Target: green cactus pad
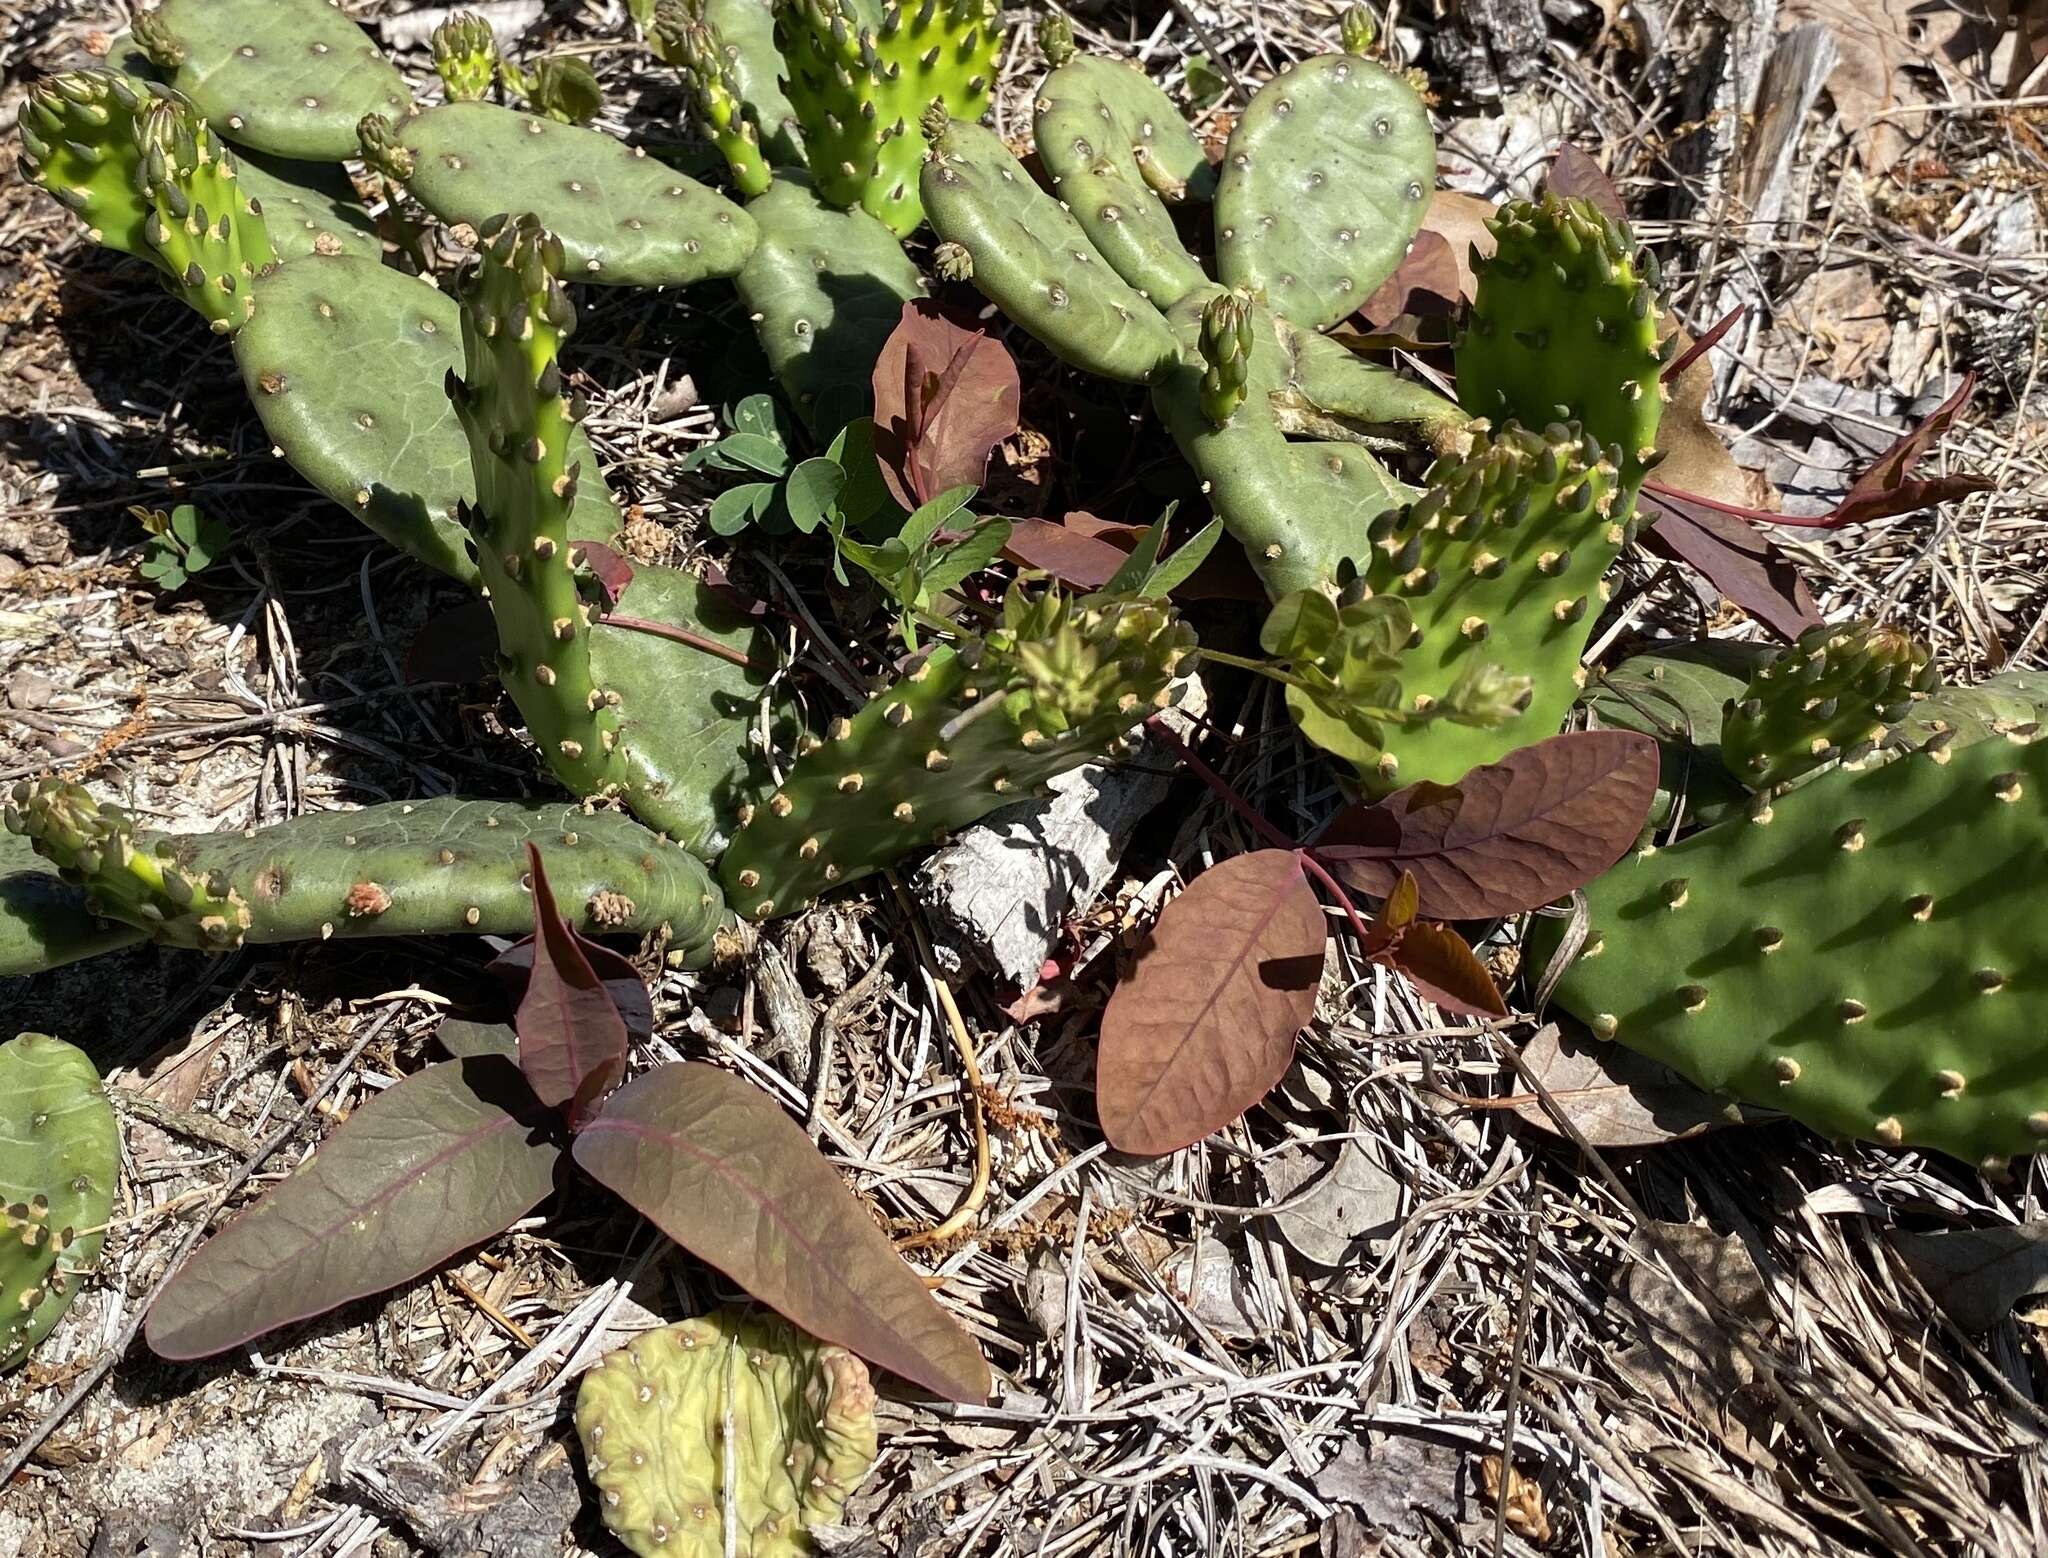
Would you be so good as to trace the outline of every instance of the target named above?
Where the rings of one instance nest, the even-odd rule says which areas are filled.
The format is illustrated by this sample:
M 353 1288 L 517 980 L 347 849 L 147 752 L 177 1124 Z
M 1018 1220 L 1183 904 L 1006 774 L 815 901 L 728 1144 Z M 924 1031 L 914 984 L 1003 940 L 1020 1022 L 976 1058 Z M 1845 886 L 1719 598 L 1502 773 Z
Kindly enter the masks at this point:
M 137 833 L 121 808 L 96 803 L 79 787 L 50 781 L 17 787 L 5 818 L 10 831 L 26 833 L 106 916 L 136 925 L 162 944 L 208 949 L 340 937 L 461 934 L 522 935 L 533 926 L 525 849 L 529 840 L 541 849 L 558 903 L 571 922 L 588 933 L 666 931 L 678 950 L 703 952 L 725 917 L 719 892 L 695 857 L 619 812 L 575 804 L 441 798 L 305 816 L 246 833 L 194 834 Z
M 902 303 L 925 292 L 923 279 L 892 233 L 863 211 L 839 211 L 821 201 L 799 174 L 785 177 L 748 205 L 761 239 L 736 281 L 770 365 L 793 404 L 817 433 L 827 437 L 848 419 L 867 411 L 874 363 L 900 319 Z
M 775 39 L 775 19 L 768 0 L 659 0 L 652 35 L 657 51 L 666 59 L 677 60 L 679 33 L 694 21 L 709 29 L 723 57 L 723 72 L 745 118 L 756 128 L 762 149 L 771 163 L 783 167 L 800 167 L 805 161 L 801 129 L 783 83 L 785 67 Z
M 254 282 L 278 264 L 263 216 L 241 183 L 237 166 L 186 102 L 168 95 L 150 100 L 137 120 L 136 135 L 142 158 L 138 187 L 152 208 L 143 232 L 178 295 L 207 319 L 218 334 L 231 334 L 252 316 Z
M 1384 68 L 1347 53 L 1314 57 L 1282 71 L 1255 94 L 1230 136 L 1216 194 L 1218 274 L 1226 285 L 1262 289 L 1273 311 L 1305 329 L 1320 330 L 1348 316 L 1394 271 L 1420 227 L 1435 183 L 1435 144 L 1426 109 L 1411 85 Z
M 1289 359 L 1290 379 L 1272 398 L 1283 423 L 1303 432 L 1313 428 L 1319 417 L 1333 421 L 1355 436 L 1384 438 L 1397 444 L 1420 444 L 1438 454 L 1455 454 L 1469 447 L 1472 419 L 1457 405 L 1389 367 L 1358 355 L 1337 340 L 1297 328 L 1282 318 L 1274 324 Z
M 773 176 L 762 147 L 759 128 L 749 115 L 729 67 L 725 46 L 714 30 L 700 22 L 685 19 L 664 31 L 666 57 L 680 69 L 690 93 L 693 120 L 724 157 L 737 188 L 746 195 L 758 195 L 769 189 Z
M 134 36 L 169 80 L 227 140 L 282 157 L 336 163 L 356 155 L 356 124 L 365 114 L 403 112 L 411 94 L 396 68 L 333 0 L 167 0 L 159 9 L 137 15 Z
M 2037 911 L 2038 884 L 2048 869 L 2048 745 L 1995 737 L 1965 747 L 1923 751 L 1881 766 L 1833 770 L 1664 850 L 1641 852 L 1588 888 L 1593 940 L 1559 985 L 1556 1000 L 1595 1029 L 1680 1071 L 1703 1087 L 1787 1112 L 1826 1135 L 1937 1148 L 1992 1170 L 2048 1142 L 2048 1049 L 2040 1043 L 2040 1003 L 2048 994 L 2048 922 Z
M 446 375 L 462 363 L 459 307 L 431 285 L 361 258 L 315 254 L 280 267 L 257 283 L 255 317 L 235 336 L 235 359 L 266 432 L 301 475 L 383 537 L 432 567 L 470 584 L 478 578 L 456 510 L 474 491 L 468 443 L 446 395 Z M 580 488 L 573 525 L 578 539 L 606 539 L 617 529 L 617 513 L 601 481 Z M 578 428 L 570 458 L 594 470 L 595 457 Z
M 246 150 L 237 157 L 241 190 L 260 210 L 279 261 L 290 261 L 309 254 L 346 255 L 381 264 L 384 249 L 375 224 L 361 205 L 356 191 L 343 168 L 270 157 Z
M 1243 545 L 1268 592 L 1276 600 L 1301 589 L 1329 587 L 1346 561 L 1362 561 L 1370 546 L 1369 527 L 1415 491 L 1393 478 L 1361 443 L 1348 441 L 1296 441 L 1288 438 L 1273 401 L 1290 386 L 1293 360 L 1284 343 L 1281 326 L 1266 309 L 1256 307 L 1245 397 L 1222 427 L 1213 423 L 1204 407 L 1201 320 L 1208 297 L 1194 292 L 1173 307 L 1170 323 L 1187 347 L 1187 361 L 1178 363 L 1154 389 L 1154 405 L 1184 454 L 1202 478 L 1216 514 Z
M 922 174 L 923 203 L 935 232 L 970 256 L 973 283 L 1011 318 L 1068 363 L 1101 376 L 1132 383 L 1153 383 L 1180 361 L 1175 336 L 1158 309 L 1104 262 L 1072 215 L 1038 185 L 993 131 L 955 120 L 937 139 Z
M 23 1033 L 0 1047 L 0 1370 L 15 1368 L 55 1326 L 77 1294 L 81 1279 L 97 1261 L 111 1213 L 119 1164 L 119 1129 L 91 1060 L 75 1046 L 41 1034 Z
M 1037 596 L 1016 584 L 1005 600 L 1003 625 L 981 640 L 933 650 L 851 719 L 836 720 L 823 741 L 809 738 L 781 788 L 747 813 L 719 867 L 738 913 L 755 920 L 798 911 L 828 887 L 868 874 L 1029 793 L 1058 773 L 1101 756 L 1124 731 L 1172 700 L 1174 670 L 1194 646 L 1193 633 L 1162 603 L 1128 597 L 1091 597 L 1077 602 L 1054 591 Z
M 1461 404 L 1476 416 L 1540 426 L 1556 421 L 1578 421 L 1600 444 L 1621 449 L 1626 518 L 1652 454 L 1665 401 L 1657 328 L 1661 312 L 1654 259 L 1636 248 L 1627 226 L 1577 199 L 1546 195 L 1539 201 L 1507 205 L 1487 224 L 1499 247 L 1483 264 L 1470 322 L 1456 349 L 1457 390 Z
M 1902 739 L 1917 745 L 1938 734 L 1961 744 L 2048 723 L 2048 672 L 2006 669 L 1971 687 L 1944 686 L 1913 707 L 1900 730 Z
M 430 43 L 434 67 L 443 84 L 449 102 L 467 102 L 485 99 L 495 86 L 500 54 L 490 25 L 474 12 L 457 12 L 434 29 Z
M 1047 74 L 1036 93 L 1034 130 L 1038 154 L 1059 196 L 1102 257 L 1133 287 L 1162 311 L 1210 281 L 1180 240 L 1167 205 L 1188 201 L 1205 204 L 1215 197 L 1215 176 L 1200 143 L 1168 96 L 1141 71 L 1124 62 L 1076 54 Z
M 481 229 L 512 202 L 534 213 L 562 244 L 572 280 L 624 286 L 680 286 L 738 273 L 756 242 L 753 223 L 744 211 L 714 192 L 607 134 L 482 103 L 453 103 L 428 110 L 395 125 L 372 118 L 362 125 L 363 154 L 378 170 L 401 180 L 422 205 L 442 220 Z
M 1470 456 L 1437 462 L 1425 495 L 1377 525 L 1367 583 L 1375 592 L 1402 598 L 1414 617 L 1417 635 L 1403 659 L 1402 695 L 1421 712 L 1488 663 L 1532 682 L 1524 713 L 1493 730 L 1447 721 L 1389 733 L 1387 752 L 1364 780 L 1375 791 L 1422 781 L 1453 784 L 1470 769 L 1557 733 L 1583 682 L 1580 658 L 1607 594 L 1604 576 L 1624 545 L 1614 460 L 1567 424 L 1541 434 L 1510 425 L 1492 437 L 1481 436 Z
M 574 1416 L 605 1523 L 628 1549 L 642 1558 L 781 1558 L 810 1552 L 809 1526 L 837 1524 L 844 1504 L 876 1459 L 875 1394 L 862 1361 L 843 1348 L 817 1342 L 768 1312 L 730 1308 L 639 1336 L 583 1376 Z M 729 1519 L 738 1537 L 735 1547 L 726 1545 Z
M 154 210 L 139 190 L 142 152 L 135 135 L 136 121 L 153 98 L 147 84 L 118 72 L 87 68 L 47 78 L 30 87 L 17 113 L 22 171 L 80 218 L 94 243 L 163 265 L 144 230 Z
M 29 840 L 0 828 L 0 978 L 30 974 L 108 952 L 144 940 L 143 932 L 122 922 L 106 920 L 90 912 L 86 891 L 67 882 L 37 853 Z
M 1721 760 L 1752 789 L 1763 789 L 1791 782 L 1825 763 L 1840 760 L 1855 762 L 1870 754 L 1940 682 L 1925 646 L 1903 631 L 1856 622 L 1812 627 L 1760 669 L 1723 712 Z
M 824 199 L 846 208 L 857 204 L 899 236 L 908 236 L 923 222 L 919 170 L 927 149 L 922 117 L 935 102 L 954 118 L 973 122 L 987 110 L 1002 39 L 991 0 L 925 0 L 913 7 L 889 2 L 877 18 L 854 0 L 775 0 L 775 36 L 786 65 L 785 86 L 801 123 L 812 178 Z

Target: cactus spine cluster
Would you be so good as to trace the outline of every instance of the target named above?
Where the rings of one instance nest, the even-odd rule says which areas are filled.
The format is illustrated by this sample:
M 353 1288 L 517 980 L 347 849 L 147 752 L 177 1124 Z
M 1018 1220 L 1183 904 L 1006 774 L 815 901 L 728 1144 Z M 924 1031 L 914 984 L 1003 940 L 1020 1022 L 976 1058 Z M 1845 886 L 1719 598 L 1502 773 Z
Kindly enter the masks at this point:
M 23 1033 L 0 1047 L 0 1370 L 15 1368 L 53 1328 L 76 1296 L 81 1278 L 96 1263 L 111 1212 L 119 1161 L 118 1126 L 90 1059 L 73 1045 L 41 1034 Z
M 1831 761 L 1858 762 L 1872 753 L 1940 683 L 1925 646 L 1902 630 L 1855 622 L 1814 627 L 1759 670 L 1725 710 L 1721 734 L 1721 760 L 1739 778 L 1756 790 L 1786 784 Z
M 578 1391 L 575 1418 L 604 1521 L 629 1550 L 645 1558 L 782 1558 L 811 1551 L 808 1527 L 833 1524 L 876 1458 L 875 1395 L 864 1364 L 844 1348 L 818 1342 L 769 1313 L 730 1308 L 639 1336 L 587 1373 Z

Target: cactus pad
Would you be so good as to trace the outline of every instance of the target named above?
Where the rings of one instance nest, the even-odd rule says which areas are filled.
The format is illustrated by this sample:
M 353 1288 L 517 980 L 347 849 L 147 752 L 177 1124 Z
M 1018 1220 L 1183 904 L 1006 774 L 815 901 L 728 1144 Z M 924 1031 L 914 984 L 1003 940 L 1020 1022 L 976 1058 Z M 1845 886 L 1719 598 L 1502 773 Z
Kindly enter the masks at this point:
M 23 1033 L 0 1047 L 0 1370 L 15 1368 L 60 1319 L 76 1295 L 81 1278 L 97 1260 L 111 1212 L 119 1162 L 118 1126 L 91 1060 L 75 1046 L 41 1034 Z
M 780 790 L 749 810 L 719 866 L 737 912 L 756 920 L 800 910 L 827 887 L 868 874 L 1029 793 L 1055 775 L 1099 756 L 1127 729 L 1172 701 L 1174 670 L 1195 645 L 1192 633 L 1166 604 L 1136 598 L 1097 596 L 1075 601 L 1055 591 L 1037 595 L 1015 584 L 1005 601 L 1002 625 L 981 640 L 933 650 L 851 719 L 835 720 L 824 741 L 809 737 Z
M 253 283 L 278 263 L 264 219 L 240 183 L 237 165 L 185 101 L 169 95 L 150 100 L 137 121 L 136 133 L 142 156 L 138 187 L 152 208 L 143 233 L 180 296 L 210 321 L 215 332 L 228 335 L 245 323 L 253 311 Z
M 2030 670 L 2004 670 L 1971 687 L 1943 686 L 1915 705 L 1901 729 L 1902 738 L 1918 745 L 1934 735 L 1944 735 L 1959 745 L 2048 723 L 2048 673 Z
M 288 261 L 310 254 L 351 256 L 381 264 L 384 249 L 375 224 L 361 205 L 355 188 L 342 168 L 276 158 L 245 150 L 237 158 L 241 191 L 259 207 L 279 262 Z
M 536 214 L 563 246 L 570 276 L 579 281 L 627 286 L 678 286 L 736 274 L 753 248 L 756 233 L 746 213 L 723 197 L 604 133 L 482 103 L 453 103 L 427 110 L 396 125 L 372 115 L 360 126 L 363 153 L 372 166 L 401 182 L 435 217 L 480 229 L 513 199 Z
M 588 933 L 665 931 L 684 952 L 703 950 L 724 918 L 722 899 L 697 859 L 620 813 L 573 804 L 440 798 L 305 816 L 241 834 L 140 834 L 121 808 L 96 803 L 76 785 L 19 785 L 5 815 L 9 830 L 26 834 L 106 915 L 140 927 L 163 944 L 216 950 L 241 944 L 384 935 L 523 934 L 533 925 L 525 848 L 530 840 L 542 850 L 558 902 L 571 922 Z
M 823 198 L 844 208 L 858 205 L 900 237 L 910 235 L 924 221 L 918 173 L 927 148 L 921 118 L 935 101 L 952 117 L 972 122 L 986 112 L 1002 41 L 992 0 L 924 0 L 912 7 L 890 0 L 873 26 L 856 0 L 775 0 L 775 35 L 787 69 L 786 88 L 802 125 L 810 171 Z
M 1724 712 L 1720 757 L 1732 772 L 1756 790 L 1786 784 L 1827 762 L 1861 760 L 1905 720 L 1914 703 L 1935 690 L 1940 680 L 1925 646 L 1903 631 L 1856 622 L 1813 627 L 1759 670 Z
M 1435 183 L 1435 144 L 1426 109 L 1413 88 L 1385 68 L 1347 53 L 1314 57 L 1284 70 L 1256 92 L 1230 136 L 1216 194 L 1218 274 L 1226 285 L 1262 289 L 1272 310 L 1300 327 L 1317 331 L 1348 316 L 1394 271 L 1420 227 Z
M 157 10 L 136 15 L 134 36 L 174 88 L 192 100 L 202 116 L 230 141 L 288 158 L 337 162 L 356 155 L 356 124 L 365 114 L 402 112 L 411 98 L 402 76 L 334 0 L 168 0 Z
M 729 90 L 736 96 L 740 114 L 754 127 L 766 159 L 779 166 L 799 166 L 805 161 L 801 129 L 783 83 L 784 63 L 775 42 L 775 19 L 768 0 L 661 0 L 656 7 L 651 39 L 661 57 L 679 63 L 681 32 L 693 23 L 707 27 L 723 60 L 720 67 Z
M 1487 224 L 1499 247 L 1482 265 L 1469 325 L 1455 352 L 1459 400 L 1473 415 L 1540 426 L 1556 421 L 1576 421 L 1602 445 L 1621 449 L 1625 519 L 1651 457 L 1667 392 L 1661 381 L 1659 279 L 1653 255 L 1637 249 L 1627 226 L 1580 200 L 1546 194 L 1540 201 L 1507 205 Z
M 1931 748 L 1878 767 L 1832 770 L 1780 796 L 1755 798 L 1750 813 L 1624 863 L 1589 887 L 1593 940 L 1559 985 L 1556 1000 L 1601 1033 L 1676 1068 L 1704 1087 L 1785 1111 L 1826 1135 L 1938 1148 L 1996 1172 L 2010 1157 L 2048 1144 L 2048 1051 L 2039 1040 L 2039 1004 L 2048 993 L 2048 924 L 2036 910 L 2037 885 L 2048 868 L 2048 745 L 1995 737 L 1964 747 Z
M 893 235 L 866 212 L 837 210 L 821 201 L 800 176 L 786 176 L 747 206 L 759 233 L 759 243 L 736 281 L 770 365 L 792 403 L 820 436 L 829 437 L 844 421 L 867 410 L 874 362 L 900 319 L 903 302 L 925 294 L 924 280 Z
M 664 28 L 665 56 L 680 69 L 689 90 L 693 118 L 724 158 L 738 190 L 748 195 L 759 195 L 769 188 L 773 175 L 762 148 L 759 128 L 751 118 L 731 73 L 723 43 L 711 28 L 687 17 Z
M 22 170 L 81 219 L 94 243 L 163 265 L 144 229 L 154 210 L 139 191 L 142 151 L 135 134 L 137 121 L 153 97 L 147 84 L 118 72 L 90 68 L 50 77 L 31 85 L 18 111 Z
M 29 840 L 0 828 L 0 979 L 42 971 L 131 945 L 143 939 L 143 932 L 122 922 L 106 920 L 91 913 L 85 890 L 65 881 L 50 864 L 37 854 Z
M 1034 131 L 1038 153 L 1056 192 L 1097 250 L 1126 281 L 1163 311 L 1209 281 L 1180 239 L 1168 206 L 1187 201 L 1206 205 L 1215 195 L 1215 175 L 1198 141 L 1169 97 L 1141 71 L 1126 63 L 1074 54 L 1045 76 L 1036 94 Z
M 385 538 L 432 567 L 468 583 L 478 577 L 455 511 L 474 491 L 468 445 L 446 395 L 446 374 L 462 364 L 459 308 L 431 285 L 358 257 L 313 255 L 280 267 L 257 283 L 255 317 L 234 339 L 237 364 L 266 432 L 301 476 Z M 604 539 L 617 528 L 617 514 L 601 482 L 579 491 L 574 528 L 578 538 Z M 573 435 L 572 459 L 594 469 L 594 457 L 580 428 Z
M 639 1336 L 586 1374 L 578 1390 L 575 1419 L 605 1523 L 630 1551 L 645 1558 L 782 1558 L 811 1551 L 808 1526 L 836 1524 L 846 1500 L 867 1473 L 877 1454 L 873 1390 L 864 1364 L 848 1350 L 816 1341 L 766 1312 L 730 1308 Z M 738 1539 L 728 1546 L 728 1522 Z

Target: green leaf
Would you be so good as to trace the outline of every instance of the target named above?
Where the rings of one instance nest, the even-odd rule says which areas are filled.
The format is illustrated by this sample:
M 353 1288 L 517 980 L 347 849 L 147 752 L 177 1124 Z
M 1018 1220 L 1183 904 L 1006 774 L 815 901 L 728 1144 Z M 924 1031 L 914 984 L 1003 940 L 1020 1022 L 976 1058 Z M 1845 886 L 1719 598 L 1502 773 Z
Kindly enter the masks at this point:
M 1188 55 L 1184 63 L 1184 76 L 1191 105 L 1197 108 L 1203 107 L 1220 97 L 1228 88 L 1228 82 L 1205 53 L 1198 52 Z
M 820 456 L 803 460 L 788 475 L 783 496 L 791 521 L 800 532 L 812 533 L 825 523 L 829 512 L 837 505 L 848 484 L 847 472 L 832 458 Z
M 916 604 L 925 604 L 959 585 L 965 578 L 987 567 L 999 557 L 1012 529 L 1010 520 L 996 518 L 984 521 L 977 529 L 957 543 L 947 548 L 923 570 L 923 588 Z
M 828 457 L 844 471 L 847 480 L 837 502 L 847 528 L 865 529 L 880 516 L 901 513 L 888 491 L 874 447 L 872 418 L 862 417 L 847 423 L 828 448 Z
M 788 449 L 776 439 L 751 432 L 734 432 L 721 440 L 719 446 L 722 454 L 743 466 L 770 476 L 780 477 L 789 469 Z
M 935 534 L 966 506 L 977 490 L 972 484 L 964 484 L 947 490 L 921 505 L 907 517 L 897 537 L 912 552 L 923 550 Z
M 758 521 L 773 501 L 775 490 L 771 483 L 757 482 L 739 485 L 720 493 L 709 509 L 708 521 L 713 532 L 722 536 L 736 535 Z
M 729 423 L 736 434 L 749 434 L 762 436 L 784 446 L 787 441 L 776 398 L 769 393 L 755 393 L 742 398 L 732 409 Z
M 200 527 L 200 512 L 191 504 L 179 504 L 171 511 L 169 531 L 180 541 L 189 546 L 197 541 Z
M 1103 594 L 1139 593 L 1156 568 L 1168 521 L 1172 518 L 1176 505 L 1170 505 L 1157 521 L 1144 532 L 1127 560 L 1103 587 Z
M 1151 571 L 1137 593 L 1153 599 L 1164 598 L 1189 578 L 1208 556 L 1222 535 L 1222 521 L 1213 520 Z
M 1318 590 L 1303 590 L 1284 597 L 1273 608 L 1260 629 L 1260 645 L 1269 655 L 1288 660 L 1319 658 L 1333 646 L 1339 633 L 1339 617 L 1336 605 Z

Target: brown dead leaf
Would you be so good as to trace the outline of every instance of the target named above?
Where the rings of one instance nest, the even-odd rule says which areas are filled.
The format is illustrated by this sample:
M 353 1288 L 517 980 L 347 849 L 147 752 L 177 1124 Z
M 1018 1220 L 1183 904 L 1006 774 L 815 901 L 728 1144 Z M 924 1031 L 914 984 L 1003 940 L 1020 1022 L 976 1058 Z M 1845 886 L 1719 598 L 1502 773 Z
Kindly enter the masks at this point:
M 1546 1024 L 1521 1049 L 1524 1063 L 1591 1146 L 1606 1149 L 1640 1148 L 1683 1139 L 1741 1122 L 1730 1118 L 1729 1107 L 1666 1068 L 1630 1050 L 1579 1034 L 1565 1035 L 1556 1024 Z M 1555 1135 L 1559 1129 L 1540 1097 L 1529 1093 L 1513 1105 L 1515 1114 L 1532 1125 Z
M 1912 139 L 1931 126 L 1929 116 L 1888 114 L 1932 101 L 1926 88 L 1943 67 L 1968 57 L 1984 42 L 1981 26 L 1960 7 L 1927 4 L 1925 0 L 1786 0 L 1777 13 L 1780 32 L 1814 20 L 1826 25 L 1839 46 L 1840 57 L 1827 82 L 1827 90 L 1855 142 L 1865 171 L 1875 177 L 1889 173 Z
M 1773 1320 L 1763 1278 L 1742 1241 L 1701 1224 L 1663 1222 L 1652 1225 L 1658 1237 L 1654 1245 L 1646 1232 L 1631 1240 L 1632 1260 L 1620 1294 L 1608 1304 L 1608 1316 L 1628 1343 L 1612 1353 L 1619 1372 L 1685 1422 L 1704 1418 L 1738 1454 L 1746 1454 L 1749 1435 L 1732 1409 L 1734 1396 L 1753 1380 L 1754 1368 L 1738 1343 L 1738 1335 L 1760 1336 Z M 1696 1280 L 1675 1279 L 1663 1269 L 1658 1244 L 1687 1266 Z M 1718 1298 L 1720 1314 L 1704 1313 L 1694 1295 L 1701 1286 Z
M 1985 1332 L 2007 1316 L 2021 1299 L 2048 1291 L 2048 1221 L 2039 1219 L 2021 1224 L 1926 1233 L 1893 1232 L 1888 1242 L 1908 1263 L 1931 1297 L 1963 1330 Z
M 1863 382 L 1882 369 L 1891 345 L 1892 331 L 1884 300 L 1871 267 L 1860 262 L 1826 267 L 1805 278 L 1789 299 L 1790 321 L 1808 330 L 1824 353 L 1820 367 L 1826 377 L 1845 384 Z

